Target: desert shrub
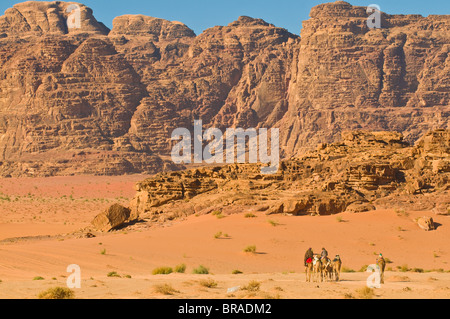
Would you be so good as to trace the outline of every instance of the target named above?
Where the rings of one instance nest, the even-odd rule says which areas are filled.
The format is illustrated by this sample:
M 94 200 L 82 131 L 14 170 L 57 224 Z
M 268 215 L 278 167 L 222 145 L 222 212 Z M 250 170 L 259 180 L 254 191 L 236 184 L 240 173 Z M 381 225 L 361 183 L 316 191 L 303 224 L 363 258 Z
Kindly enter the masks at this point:
M 281 296 L 278 294 L 273 295 L 268 293 L 263 293 L 262 299 L 270 300 L 274 300 L 281 299 Z
M 175 272 L 178 273 L 185 273 L 186 267 L 186 265 L 184 264 L 179 264 L 181 265 L 177 265 L 174 269 Z
M 244 252 L 251 253 L 256 253 L 256 246 L 254 245 L 250 246 L 247 246 L 244 250 Z
M 119 278 L 121 277 L 117 272 L 113 271 L 111 273 L 110 271 L 107 275 L 107 277 L 119 277 Z
M 222 236 L 222 232 L 219 232 L 215 234 L 214 237 L 216 239 L 218 239 Z
M 408 266 L 409 265 L 405 264 L 399 267 L 399 271 L 403 272 L 407 272 L 411 270 Z
M 41 299 L 73 299 L 75 295 L 73 291 L 67 288 L 61 287 L 54 287 L 42 292 L 38 294 L 38 298 Z
M 152 273 L 154 275 L 161 275 L 159 274 L 165 275 L 169 274 L 173 272 L 173 269 L 170 267 L 160 267 L 155 269 L 154 269 Z
M 409 212 L 408 214 L 404 209 L 396 209 L 395 212 L 398 215 L 396 216 L 403 217 L 401 216 L 405 217 L 408 217 L 409 216 Z
M 248 213 L 243 216 L 246 218 L 253 218 L 258 217 L 254 214 L 252 213 Z
M 170 285 L 168 284 L 162 284 L 158 285 L 155 285 L 154 287 L 154 291 L 157 293 L 167 295 L 172 295 L 179 292 Z
M 221 211 L 217 210 L 215 211 L 213 211 L 212 214 L 213 215 L 220 219 L 225 217 L 222 213 Z
M 366 272 L 366 271 L 368 267 L 368 265 L 363 265 L 359 271 L 360 272 Z
M 193 274 L 209 274 L 209 269 L 205 267 L 202 265 L 200 265 L 200 266 L 196 268 L 193 270 Z
M 346 273 L 352 273 L 356 272 L 356 271 L 347 267 L 343 266 L 341 269 L 341 272 Z
M 200 285 L 207 288 L 213 288 L 217 287 L 218 283 L 212 279 L 204 279 L 199 282 Z
M 253 280 L 252 280 L 245 286 L 240 289 L 245 290 L 252 292 L 255 292 L 260 290 L 261 283 L 257 281 Z
M 232 274 L 242 274 L 243 272 L 239 270 L 234 270 L 233 269 Z
M 268 222 L 273 226 L 275 227 L 279 225 L 279 223 L 273 220 L 269 220 Z
M 46 280 L 44 278 L 40 276 L 37 276 L 32 279 L 34 280 Z
M 373 289 L 366 286 L 366 287 L 359 289 L 356 291 L 359 297 L 359 298 L 364 299 L 372 299 L 375 295 L 375 294 Z

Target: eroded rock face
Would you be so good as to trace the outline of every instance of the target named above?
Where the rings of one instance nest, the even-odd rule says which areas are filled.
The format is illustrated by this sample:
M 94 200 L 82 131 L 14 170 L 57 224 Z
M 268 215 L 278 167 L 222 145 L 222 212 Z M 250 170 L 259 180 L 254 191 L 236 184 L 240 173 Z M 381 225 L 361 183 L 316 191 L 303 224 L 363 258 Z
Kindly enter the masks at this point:
M 382 14 L 382 29 L 368 29 L 366 7 L 356 7 L 342 1 L 317 5 L 310 12 L 311 19 L 303 22 L 302 38 L 295 50 L 294 65 L 290 85 L 289 110 L 278 125 L 287 129 L 283 131 L 288 153 L 300 152 L 310 144 L 334 140 L 341 130 L 377 130 L 402 132 L 408 142 L 413 142 L 427 131 L 439 127 L 448 128 L 449 104 L 449 39 L 450 19 L 448 15 L 423 17 L 416 15 L 407 15 L 403 16 Z M 425 131 L 421 131 L 419 123 L 425 124 Z
M 282 153 L 285 158 L 302 155 L 315 144 L 336 142 L 344 130 L 390 130 L 402 133 L 407 142 L 415 141 L 431 128 L 449 129 L 449 30 L 449 16 L 383 15 L 383 29 L 370 30 L 366 24 L 367 14 L 364 7 L 355 7 L 343 2 L 328 3 L 312 8 L 309 20 L 303 22 L 301 37 L 258 19 L 242 17 L 226 26 L 213 27 L 196 36 L 187 26 L 179 22 L 138 15 L 127 15 L 115 18 L 111 31 L 94 18 L 92 10 L 80 4 L 81 28 L 69 28 L 67 24 L 69 2 L 28 2 L 15 5 L 0 18 L 0 176 L 39 176 L 83 174 L 153 173 L 181 168 L 170 161 L 172 130 L 181 127 L 192 129 L 194 119 L 201 119 L 205 128 L 253 127 L 280 128 Z M 367 188 L 379 183 L 391 184 L 395 172 L 377 163 L 370 167 L 355 163 L 352 173 L 367 175 Z M 433 166 L 435 172 L 448 172 L 449 163 L 437 158 Z
M 45 34 L 53 34 L 62 35 L 70 33 L 83 33 L 85 32 L 105 35 L 109 33 L 109 29 L 101 23 L 96 20 L 91 9 L 82 4 L 70 2 L 55 1 L 51 2 L 30 1 L 17 4 L 5 11 L 5 15 L 0 17 L 0 34 L 4 34 L 4 36 L 41 36 Z M 76 7 L 79 12 L 80 28 L 72 28 L 70 24 L 68 25 L 67 20 Z
M 429 198 L 433 195 L 448 199 L 450 188 L 450 172 L 433 173 L 434 154 L 436 147 L 444 150 L 438 154 L 441 160 L 450 160 L 450 153 L 446 147 L 450 141 L 448 137 L 449 130 L 438 130 L 426 134 L 416 146 L 410 146 L 403 141 L 403 135 L 393 132 L 366 132 L 362 131 L 342 133 L 342 142 L 330 144 L 320 144 L 317 149 L 297 158 L 292 158 L 281 163 L 278 173 L 271 175 L 261 175 L 259 165 L 251 164 L 227 165 L 219 167 L 209 167 L 169 173 L 161 173 L 136 185 L 137 193 L 130 206 L 135 215 L 155 221 L 164 221 L 193 214 L 206 214 L 221 210 L 225 214 L 240 213 L 248 211 L 264 211 L 268 214 L 307 215 L 329 215 L 347 211 L 358 213 L 372 210 L 389 202 L 390 208 L 401 207 L 400 203 L 395 201 L 398 196 L 409 195 L 409 201 L 421 203 L 423 197 Z M 424 209 L 423 204 L 417 204 L 416 209 Z M 415 197 L 410 196 L 413 184 Z M 425 209 L 432 209 L 435 203 Z M 424 145 L 434 145 L 431 149 Z
M 124 15 L 114 19 L 113 24 L 113 28 L 110 33 L 111 37 L 127 36 L 132 37 L 151 37 L 151 40 L 156 42 L 163 41 L 167 41 L 185 38 L 188 37 L 195 37 L 195 33 L 181 22 L 172 22 L 162 19 L 140 15 Z

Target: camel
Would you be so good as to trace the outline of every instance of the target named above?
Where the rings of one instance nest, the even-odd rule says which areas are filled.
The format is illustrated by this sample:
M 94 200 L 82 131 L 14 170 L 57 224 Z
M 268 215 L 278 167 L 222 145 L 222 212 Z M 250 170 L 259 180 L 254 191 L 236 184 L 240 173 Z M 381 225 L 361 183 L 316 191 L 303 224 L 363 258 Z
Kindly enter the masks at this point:
M 339 281 L 341 268 L 342 264 L 342 261 L 339 255 L 336 255 L 335 259 L 334 259 L 332 264 L 333 272 L 334 277 L 335 281 Z
M 376 264 L 379 266 L 380 270 L 380 283 L 383 284 L 384 284 L 384 275 L 386 263 L 383 257 L 379 257 L 377 260 Z
M 323 280 L 331 281 L 333 278 L 333 268 L 331 260 L 328 257 L 322 260 L 322 272 Z
M 305 268 L 306 278 L 306 282 L 311 282 L 311 275 L 313 271 L 313 263 L 311 262 L 306 264 L 308 265 Z
M 313 269 L 314 273 L 313 277 L 313 281 L 319 281 L 319 277 L 321 283 L 323 280 L 323 270 L 322 263 L 320 259 L 317 255 L 314 256 L 313 265 Z

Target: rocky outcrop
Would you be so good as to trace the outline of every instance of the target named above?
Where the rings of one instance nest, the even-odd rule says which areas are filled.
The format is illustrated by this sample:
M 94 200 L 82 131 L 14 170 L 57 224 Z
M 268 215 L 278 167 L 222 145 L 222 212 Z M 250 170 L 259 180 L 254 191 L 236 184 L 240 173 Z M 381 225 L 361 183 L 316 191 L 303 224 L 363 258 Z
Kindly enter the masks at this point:
M 317 5 L 311 11 L 309 20 L 303 22 L 302 37 L 295 51 L 292 79 L 290 83 L 289 110 L 279 124 L 283 129 L 287 153 L 298 153 L 311 144 L 333 140 L 343 130 L 377 130 L 402 132 L 408 142 L 415 141 L 428 130 L 440 127 L 448 129 L 449 103 L 449 40 L 450 17 L 445 15 L 424 17 L 417 15 L 390 15 L 382 13 L 382 29 L 369 29 L 366 22 L 368 15 L 365 7 L 356 7 L 342 1 Z
M 172 22 L 162 19 L 140 15 L 124 15 L 114 19 L 113 24 L 113 28 L 109 35 L 112 37 L 150 37 L 152 42 L 168 41 L 192 37 L 195 37 L 195 33 L 181 22 Z
M 109 29 L 101 23 L 96 20 L 91 9 L 82 4 L 70 2 L 55 1 L 51 2 L 39 1 L 29 1 L 22 3 L 16 4 L 11 8 L 7 9 L 4 16 L 0 17 L 0 33 L 5 37 L 9 36 L 13 37 L 20 36 L 41 36 L 47 34 L 63 35 L 70 33 L 88 33 L 108 35 Z M 67 21 L 71 15 L 75 10 L 79 11 L 79 19 L 80 23 L 79 28 L 71 28 Z
M 171 132 L 180 126 L 192 130 L 193 119 L 201 119 L 205 128 L 253 127 L 280 128 L 282 155 L 286 158 L 303 155 L 314 145 L 339 141 L 342 132 L 348 130 L 395 131 L 403 134 L 405 141 L 414 142 L 430 129 L 449 129 L 449 16 L 383 15 L 382 29 L 369 29 L 366 24 L 367 14 L 364 7 L 356 7 L 341 1 L 312 7 L 309 20 L 303 22 L 301 37 L 261 20 L 244 16 L 226 26 L 215 26 L 197 36 L 183 23 L 139 15 L 124 15 L 113 20 L 113 29 L 109 30 L 94 18 L 92 10 L 79 3 L 80 27 L 69 27 L 67 20 L 73 12 L 68 9 L 74 3 L 33 1 L 15 5 L 0 18 L 0 176 L 39 176 L 83 174 L 153 173 L 183 168 L 173 164 L 169 157 L 172 146 Z M 350 174 L 366 176 L 365 184 L 369 189 L 381 183 L 386 187 L 396 180 L 396 171 L 376 162 L 372 167 L 355 162 Z M 437 158 L 432 164 L 435 172 L 447 172 L 449 163 Z
M 357 213 L 373 210 L 388 203 L 390 208 L 401 207 L 398 196 L 408 196 L 409 203 L 422 203 L 422 199 L 437 196 L 442 199 L 448 198 L 450 187 L 450 172 L 444 172 L 436 175 L 433 171 L 434 154 L 438 151 L 440 160 L 450 160 L 450 153 L 447 146 L 450 142 L 448 130 L 438 130 L 426 134 L 415 147 L 405 143 L 401 134 L 390 132 L 342 132 L 342 142 L 327 144 L 320 144 L 317 149 L 299 157 L 283 161 L 276 175 L 261 175 L 259 164 L 239 164 L 216 167 L 206 167 L 170 173 L 162 173 L 136 184 L 137 194 L 130 204 L 133 214 L 155 221 L 164 221 L 195 214 L 207 214 L 218 210 L 225 214 L 230 214 L 251 211 L 264 211 L 267 215 L 276 214 L 299 215 L 329 215 L 347 211 Z M 415 196 L 411 196 L 410 185 L 414 185 Z M 415 209 L 424 209 L 423 204 L 416 205 Z
M 426 231 L 435 230 L 435 225 L 433 219 L 433 218 L 426 216 L 422 217 L 421 217 L 416 220 L 417 223 L 420 228 Z
M 129 209 L 118 204 L 114 204 L 107 209 L 103 212 L 99 214 L 93 219 L 91 223 L 94 228 L 99 231 L 106 232 L 117 228 L 125 224 L 130 218 L 130 209 Z

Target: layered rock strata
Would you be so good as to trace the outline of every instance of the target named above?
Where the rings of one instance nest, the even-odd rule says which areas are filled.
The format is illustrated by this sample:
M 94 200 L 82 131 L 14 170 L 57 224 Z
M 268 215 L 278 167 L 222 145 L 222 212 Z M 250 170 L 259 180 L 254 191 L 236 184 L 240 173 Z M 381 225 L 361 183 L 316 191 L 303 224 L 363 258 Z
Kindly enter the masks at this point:
M 450 207 L 450 172 L 440 163 L 447 163 L 450 159 L 450 130 L 436 130 L 426 134 L 416 146 L 409 146 L 401 134 L 393 132 L 369 132 L 365 131 L 343 132 L 341 142 L 329 144 L 320 144 L 316 150 L 309 152 L 301 157 L 283 161 L 277 174 L 261 176 L 259 164 L 238 164 L 187 170 L 178 172 L 162 173 L 136 184 L 137 193 L 130 205 L 133 215 L 156 221 L 165 221 L 194 214 L 206 214 L 218 211 L 227 214 L 257 211 L 263 211 L 267 214 L 310 215 L 329 215 L 347 211 L 352 212 L 361 212 L 373 210 L 378 206 L 382 207 L 387 199 L 394 200 L 400 196 L 408 196 L 410 203 L 418 203 L 432 196 L 443 201 L 431 203 L 430 209 L 438 205 Z M 399 201 L 389 208 L 402 208 Z M 416 205 L 416 209 L 423 209 L 422 205 Z
M 406 142 L 414 142 L 427 131 L 438 128 L 449 129 L 450 19 L 448 15 L 390 15 L 382 13 L 382 29 L 368 29 L 366 7 L 356 7 L 341 1 L 312 7 L 309 20 L 303 22 L 301 37 L 259 19 L 242 17 L 226 26 L 216 26 L 197 35 L 183 23 L 139 15 L 127 15 L 114 18 L 112 31 L 96 20 L 91 9 L 77 3 L 57 2 L 25 2 L 8 9 L 0 19 L 0 176 L 39 176 L 85 174 L 153 173 L 177 169 L 169 157 L 172 145 L 171 134 L 176 127 L 192 128 L 194 119 L 202 119 L 205 128 L 253 127 L 280 128 L 282 155 L 286 158 L 303 154 L 313 145 L 337 141 L 344 130 L 396 131 L 402 133 Z M 73 18 L 73 5 L 79 6 L 80 27 L 66 23 Z M 384 167 L 356 167 L 354 173 L 359 174 L 358 170 L 377 172 Z M 437 171 L 448 170 L 448 162 L 435 163 Z

